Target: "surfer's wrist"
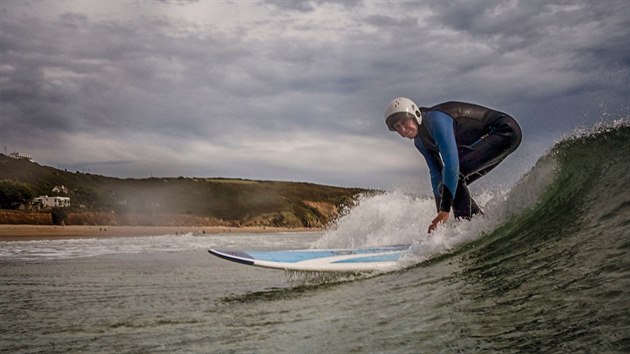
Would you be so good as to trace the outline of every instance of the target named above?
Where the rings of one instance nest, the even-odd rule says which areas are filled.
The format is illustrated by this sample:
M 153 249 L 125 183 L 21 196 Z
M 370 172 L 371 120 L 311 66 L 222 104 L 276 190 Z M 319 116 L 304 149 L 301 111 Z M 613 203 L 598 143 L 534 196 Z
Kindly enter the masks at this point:
M 439 206 L 439 212 L 446 212 L 446 213 L 450 212 L 453 201 L 453 194 L 449 189 L 449 188 L 443 185 L 442 184 L 441 192 L 441 196 Z

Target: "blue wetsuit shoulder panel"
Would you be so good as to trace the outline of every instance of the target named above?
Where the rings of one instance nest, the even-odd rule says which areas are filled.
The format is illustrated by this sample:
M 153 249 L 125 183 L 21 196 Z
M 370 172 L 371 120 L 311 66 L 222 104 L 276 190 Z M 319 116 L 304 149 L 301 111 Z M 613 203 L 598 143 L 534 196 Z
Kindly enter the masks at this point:
M 422 124 L 425 124 L 428 131 L 435 142 L 439 151 L 443 163 L 442 180 L 442 184 L 449 189 L 451 196 L 455 197 L 459 175 L 459 159 L 453 124 L 453 118 L 443 112 L 437 111 L 429 111 L 424 115 Z
M 434 195 L 436 199 L 440 200 L 440 193 L 439 186 L 442 180 L 442 162 L 440 158 L 439 154 L 430 152 L 424 145 L 421 138 L 417 138 L 413 140 L 415 146 L 425 159 L 429 169 L 431 180 L 432 190 Z

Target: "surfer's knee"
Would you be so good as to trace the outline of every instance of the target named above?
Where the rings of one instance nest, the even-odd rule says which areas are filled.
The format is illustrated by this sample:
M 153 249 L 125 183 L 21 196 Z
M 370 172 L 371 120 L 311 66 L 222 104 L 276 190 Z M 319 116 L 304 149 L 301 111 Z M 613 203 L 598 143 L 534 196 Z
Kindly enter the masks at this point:
M 505 115 L 497 120 L 493 125 L 494 130 L 502 136 L 506 136 L 509 140 L 507 150 L 508 154 L 516 150 L 521 143 L 522 139 L 522 131 L 520 126 L 516 120 L 512 116 Z

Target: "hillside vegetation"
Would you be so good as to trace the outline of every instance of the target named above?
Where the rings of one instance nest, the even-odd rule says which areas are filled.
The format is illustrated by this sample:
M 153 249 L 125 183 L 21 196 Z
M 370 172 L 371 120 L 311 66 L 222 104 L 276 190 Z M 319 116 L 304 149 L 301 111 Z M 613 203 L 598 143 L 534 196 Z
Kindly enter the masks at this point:
M 17 160 L 0 154 L 0 185 L 3 189 L 20 188 L 19 192 L 0 194 L 0 198 L 8 199 L 7 195 L 31 196 L 48 195 L 67 196 L 71 198 L 71 207 L 51 211 L 55 220 L 69 224 L 131 225 L 179 225 L 273 226 L 296 227 L 322 227 L 336 219 L 343 208 L 352 204 L 358 194 L 366 190 L 354 188 L 343 188 L 305 183 L 213 178 L 166 178 L 122 179 L 60 170 L 24 160 Z M 26 216 L 29 212 L 18 211 L 0 214 L 0 223 L 21 223 L 19 214 Z M 55 186 L 64 186 L 68 193 L 52 193 Z M 2 205 L 15 205 L 5 199 Z

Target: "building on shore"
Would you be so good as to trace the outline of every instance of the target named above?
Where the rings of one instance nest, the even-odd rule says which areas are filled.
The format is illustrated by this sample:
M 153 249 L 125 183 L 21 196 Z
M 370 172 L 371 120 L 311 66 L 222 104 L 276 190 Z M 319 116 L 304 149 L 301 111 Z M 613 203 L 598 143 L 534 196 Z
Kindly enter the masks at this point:
M 30 154 L 21 152 L 14 152 L 9 155 L 11 158 L 18 159 L 22 159 L 32 162 L 32 157 Z
M 35 208 L 46 209 L 56 207 L 70 207 L 70 197 L 61 197 L 57 196 L 51 197 L 44 195 L 33 199 L 32 203 Z
M 53 193 L 61 193 L 68 194 L 68 188 L 63 185 L 59 186 L 55 186 L 52 190 Z

